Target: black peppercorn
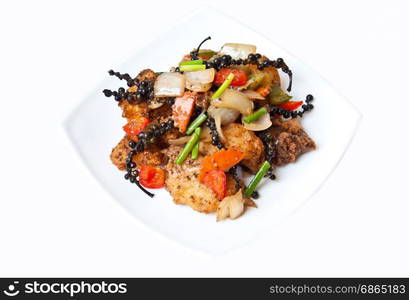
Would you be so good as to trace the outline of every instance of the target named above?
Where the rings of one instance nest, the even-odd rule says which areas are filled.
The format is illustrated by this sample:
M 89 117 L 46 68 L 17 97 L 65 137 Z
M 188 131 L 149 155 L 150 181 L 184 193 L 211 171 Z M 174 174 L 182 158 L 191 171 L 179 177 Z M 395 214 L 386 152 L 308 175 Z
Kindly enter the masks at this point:
M 107 89 L 104 89 L 103 92 L 106 97 L 111 97 L 112 95 L 112 91 Z
M 252 198 L 257 199 L 259 198 L 259 194 L 258 191 L 254 191 L 251 195 Z

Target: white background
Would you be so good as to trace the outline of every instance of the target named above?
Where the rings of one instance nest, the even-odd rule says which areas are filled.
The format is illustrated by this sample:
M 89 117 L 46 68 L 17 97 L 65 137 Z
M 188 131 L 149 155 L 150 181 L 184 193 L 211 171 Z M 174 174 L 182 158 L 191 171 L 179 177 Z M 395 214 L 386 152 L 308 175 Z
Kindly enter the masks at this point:
M 409 112 L 408 86 L 409 52 L 408 32 L 409 24 L 409 5 L 403 1 L 239 1 L 234 1 L 9 1 L 0 3 L 0 84 L 1 88 L 0 129 L 1 136 L 0 159 L 0 276 L 302 276 L 409 276 L 409 199 L 407 190 L 409 159 L 407 116 Z M 213 257 L 187 249 L 141 227 L 93 178 L 72 148 L 62 127 L 62 122 L 75 106 L 107 75 L 106 71 L 120 64 L 136 50 L 205 2 L 243 21 L 264 34 L 311 66 L 354 103 L 364 116 L 358 133 L 342 162 L 320 191 L 292 217 L 251 244 L 223 256 Z

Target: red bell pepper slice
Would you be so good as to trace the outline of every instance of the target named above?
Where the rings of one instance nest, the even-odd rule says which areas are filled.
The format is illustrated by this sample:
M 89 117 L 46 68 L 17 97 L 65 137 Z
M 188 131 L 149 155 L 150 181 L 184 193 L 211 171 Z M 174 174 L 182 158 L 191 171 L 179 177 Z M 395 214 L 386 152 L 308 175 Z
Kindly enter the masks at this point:
M 276 104 L 277 107 L 282 108 L 286 110 L 293 111 L 291 110 L 296 110 L 298 108 L 302 105 L 303 101 L 288 101 L 280 104 Z
M 125 126 L 123 126 L 124 131 L 130 136 L 135 137 L 142 131 L 144 130 L 149 123 L 151 123 L 151 121 L 150 120 L 142 116 L 135 119 L 130 120 Z
M 218 86 L 220 86 L 226 79 L 229 74 L 232 73 L 234 74 L 234 77 L 230 85 L 233 86 L 240 86 L 244 85 L 247 81 L 248 77 L 246 72 L 242 70 L 237 70 L 228 68 L 224 68 L 222 69 L 216 73 L 215 78 L 213 83 Z

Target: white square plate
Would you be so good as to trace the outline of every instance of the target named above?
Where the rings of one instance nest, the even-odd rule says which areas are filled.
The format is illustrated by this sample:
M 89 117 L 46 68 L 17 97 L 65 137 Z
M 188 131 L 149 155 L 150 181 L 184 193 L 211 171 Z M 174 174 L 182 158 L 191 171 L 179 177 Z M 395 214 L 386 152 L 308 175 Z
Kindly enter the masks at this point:
M 302 122 L 309 135 L 316 141 L 317 150 L 303 155 L 296 163 L 277 169 L 277 181 L 266 180 L 259 189 L 261 197 L 257 200 L 258 208 L 249 209 L 242 217 L 233 221 L 216 222 L 214 214 L 207 215 L 198 213 L 186 206 L 175 205 L 166 190 L 156 190 L 154 199 L 149 198 L 133 185 L 123 179 L 124 172 L 120 172 L 110 162 L 109 155 L 111 150 L 123 136 L 122 127 L 125 121 L 121 117 L 121 112 L 112 98 L 106 99 L 102 93 L 103 88 L 117 88 L 123 83 L 109 76 L 94 92 L 87 97 L 68 119 L 65 125 L 69 136 L 86 164 L 104 187 L 136 218 L 152 229 L 187 246 L 209 253 L 220 254 L 252 240 L 263 231 L 267 230 L 288 216 L 303 204 L 322 184 L 334 169 L 344 154 L 359 124 L 360 114 L 322 78 L 307 66 L 263 36 L 229 17 L 212 9 L 206 8 L 195 13 L 155 41 L 140 50 L 122 66 L 112 68 L 133 75 L 139 70 L 150 68 L 156 71 L 166 71 L 171 66 L 175 66 L 183 54 L 187 53 L 204 38 L 211 35 L 212 39 L 205 44 L 204 48 L 218 49 L 226 42 L 247 43 L 257 45 L 258 52 L 273 58 L 283 57 L 294 73 L 293 90 L 291 94 L 297 99 L 304 99 L 308 93 L 314 94 L 315 109 L 303 117 Z M 287 87 L 287 75 L 282 75 L 283 83 Z

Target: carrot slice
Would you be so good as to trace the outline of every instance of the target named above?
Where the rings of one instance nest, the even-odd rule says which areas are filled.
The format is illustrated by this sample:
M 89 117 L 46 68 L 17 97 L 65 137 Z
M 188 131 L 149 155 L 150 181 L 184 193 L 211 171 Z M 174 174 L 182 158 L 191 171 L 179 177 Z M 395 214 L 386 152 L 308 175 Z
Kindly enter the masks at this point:
M 189 92 L 185 92 L 182 97 L 177 97 L 173 106 L 172 107 L 172 112 L 173 118 L 175 125 L 181 133 L 185 133 L 187 129 L 190 119 L 193 113 L 195 102 L 195 98 L 193 93 Z
M 163 169 L 156 167 L 148 165 L 142 165 L 140 169 L 139 176 L 139 180 L 141 185 L 148 188 L 162 188 L 165 184 L 165 172 Z
M 270 94 L 271 91 L 269 87 L 260 87 L 256 92 L 261 95 L 261 96 L 266 97 Z
M 219 170 L 212 170 L 207 173 L 206 174 L 203 179 L 203 183 L 213 191 L 218 199 L 221 200 L 226 196 L 227 184 L 227 179 L 226 175 L 223 171 Z
M 199 180 L 202 181 L 207 172 L 214 170 L 228 171 L 232 167 L 238 163 L 244 158 L 244 154 L 241 152 L 236 150 L 230 149 L 224 150 L 224 149 L 213 153 L 209 156 L 205 157 L 202 162 L 199 176 Z

